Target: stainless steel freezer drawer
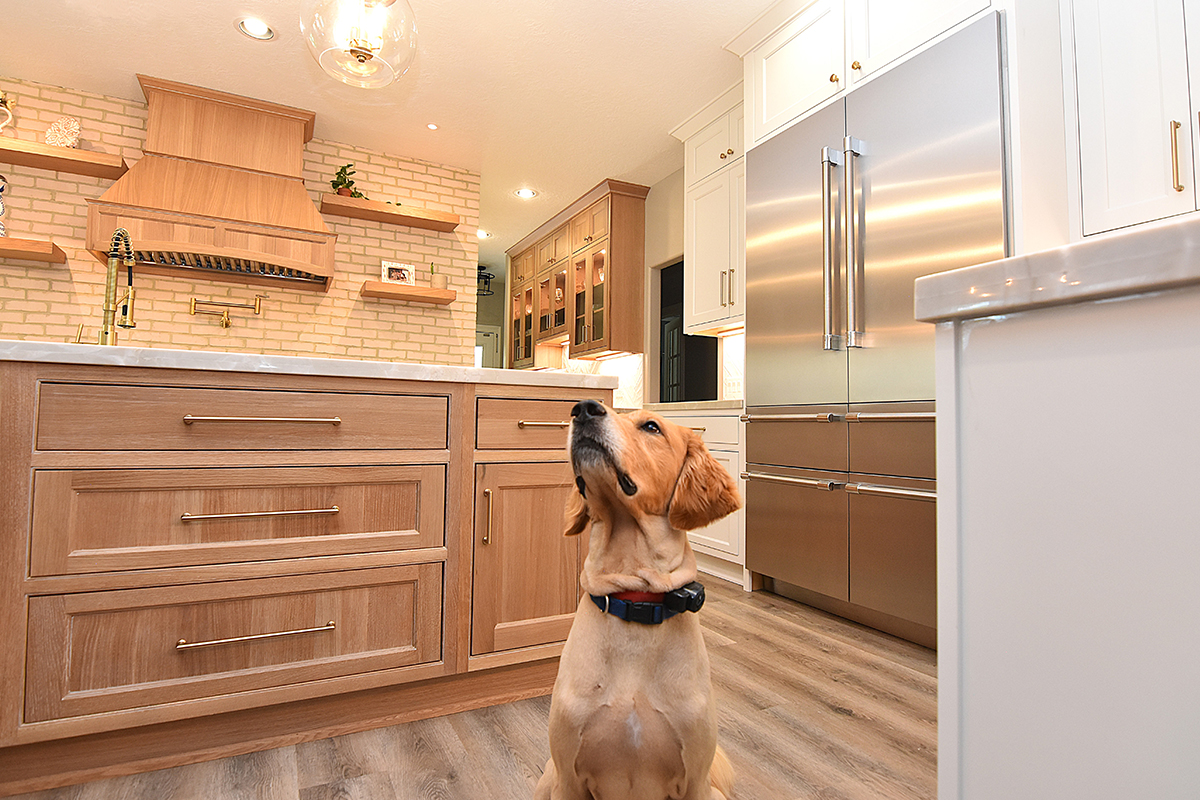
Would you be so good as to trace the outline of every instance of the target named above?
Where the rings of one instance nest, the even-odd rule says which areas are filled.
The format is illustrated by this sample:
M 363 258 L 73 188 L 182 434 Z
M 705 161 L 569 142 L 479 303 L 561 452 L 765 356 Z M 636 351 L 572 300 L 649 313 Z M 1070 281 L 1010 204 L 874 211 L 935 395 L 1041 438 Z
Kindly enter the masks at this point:
M 850 404 L 846 419 L 849 442 L 849 471 L 878 475 L 901 476 L 932 479 L 936 477 L 934 404 L 930 402 L 907 403 Z
M 760 468 L 752 465 L 747 469 L 754 477 L 746 482 L 746 565 L 749 569 L 843 601 L 849 600 L 848 504 L 843 486 L 846 479 L 845 473 Z
M 789 406 L 747 408 L 746 421 L 746 462 L 750 463 L 845 472 L 849 469 L 849 459 L 845 405 L 801 405 Z

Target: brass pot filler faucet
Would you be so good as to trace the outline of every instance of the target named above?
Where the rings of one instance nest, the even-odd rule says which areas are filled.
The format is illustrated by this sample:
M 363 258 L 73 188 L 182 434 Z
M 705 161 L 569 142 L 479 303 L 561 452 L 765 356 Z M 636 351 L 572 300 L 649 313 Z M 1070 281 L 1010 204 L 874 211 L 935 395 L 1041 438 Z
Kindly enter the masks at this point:
M 133 267 L 134 263 L 131 240 L 128 231 L 124 228 L 118 228 L 113 233 L 108 254 L 102 325 L 98 337 L 98 345 L 117 345 L 117 327 L 129 329 L 135 328 L 136 324 L 133 319 L 135 292 L 133 286 Z M 127 293 L 117 301 L 118 272 L 122 262 L 127 269 Z M 125 254 L 122 260 L 119 251 L 123 243 Z M 116 315 L 120 305 L 120 317 Z

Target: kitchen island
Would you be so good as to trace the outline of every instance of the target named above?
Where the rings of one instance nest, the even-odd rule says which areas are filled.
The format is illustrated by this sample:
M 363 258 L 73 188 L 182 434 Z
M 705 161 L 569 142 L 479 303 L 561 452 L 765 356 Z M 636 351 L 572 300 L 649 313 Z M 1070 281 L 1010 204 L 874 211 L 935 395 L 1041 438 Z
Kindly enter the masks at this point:
M 577 597 L 582 545 L 561 536 L 561 508 L 573 483 L 565 457 L 565 430 L 573 402 L 586 397 L 610 402 L 616 378 L 426 365 L 0 340 L 0 621 L 7 633 L 0 654 L 0 795 L 247 752 L 549 693 Z
M 945 800 L 1029 797 L 1194 798 L 1200 781 L 1200 689 L 1195 678 L 1200 657 L 1200 540 L 1193 500 L 1200 481 L 1200 419 L 1194 411 L 1200 384 L 1200 220 L 1193 216 L 1042 252 L 921 278 L 916 283 L 916 317 L 937 323 L 937 403 L 939 663 L 939 798 Z

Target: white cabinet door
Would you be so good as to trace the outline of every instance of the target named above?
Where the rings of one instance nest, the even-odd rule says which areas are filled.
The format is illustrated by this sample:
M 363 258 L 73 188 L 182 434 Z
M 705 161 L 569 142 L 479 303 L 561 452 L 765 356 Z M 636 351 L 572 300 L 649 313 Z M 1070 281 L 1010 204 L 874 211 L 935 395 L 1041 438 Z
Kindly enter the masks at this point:
M 735 108 L 714 120 L 685 141 L 685 185 L 690 186 L 720 169 L 728 166 L 743 155 L 743 133 L 744 119 L 743 106 L 740 102 Z
M 685 192 L 684 315 L 685 332 L 690 333 L 695 329 L 725 318 L 729 314 L 727 297 L 731 250 L 733 208 L 730 187 L 731 171 L 727 170 L 712 176 Z
M 991 0 L 847 0 L 846 17 L 849 76 L 850 83 L 857 81 L 989 6 Z
M 742 523 L 744 511 L 739 510 L 703 528 L 688 533 L 689 539 L 692 545 L 737 558 L 741 555 L 741 538 L 739 534 Z M 738 483 L 740 491 L 744 492 L 743 482 L 739 478 L 738 452 L 710 451 L 715 460 L 725 467 Z
M 763 141 L 776 131 L 847 86 L 843 73 L 845 49 L 842 0 L 818 0 L 747 54 L 744 60 L 745 84 L 748 88 L 750 146 Z
M 1192 175 L 1193 122 L 1190 111 L 1183 10 L 1181 0 L 1074 0 L 1073 11 L 1080 175 L 1084 234 L 1090 234 L 1195 210 L 1196 198 Z

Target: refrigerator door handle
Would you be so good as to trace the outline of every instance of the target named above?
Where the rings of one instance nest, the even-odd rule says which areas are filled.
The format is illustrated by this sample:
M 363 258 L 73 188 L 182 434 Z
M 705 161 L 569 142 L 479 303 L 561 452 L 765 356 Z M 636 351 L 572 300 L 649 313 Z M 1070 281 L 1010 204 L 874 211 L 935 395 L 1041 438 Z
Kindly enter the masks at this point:
M 803 486 L 829 491 L 843 488 L 846 484 L 836 481 L 780 476 L 756 472 L 741 472 L 740 477 L 744 480 L 757 480 Z
M 880 421 L 885 422 L 911 422 L 936 421 L 936 412 L 851 412 L 845 415 L 845 421 L 852 423 L 860 423 Z
M 855 494 L 904 499 L 910 499 L 936 502 L 937 496 L 936 492 L 931 491 L 864 483 L 846 483 L 844 488 L 847 492 Z
M 845 211 L 844 243 L 846 278 L 846 344 L 847 348 L 862 348 L 864 333 L 860 318 L 861 304 L 859 293 L 860 288 L 857 243 L 859 233 L 857 224 L 858 212 L 855 200 L 855 159 L 864 153 L 865 147 L 863 142 L 851 136 L 844 137 L 843 148 L 845 163 L 843 175 L 844 184 L 843 191 Z
M 840 330 L 837 326 L 836 311 L 837 274 L 835 234 L 836 220 L 833 207 L 834 180 L 833 175 L 834 170 L 843 164 L 843 153 L 835 148 L 825 147 L 822 150 L 822 199 L 823 221 L 823 284 L 824 306 L 824 349 L 828 351 L 836 351 L 841 349 L 842 341 Z

